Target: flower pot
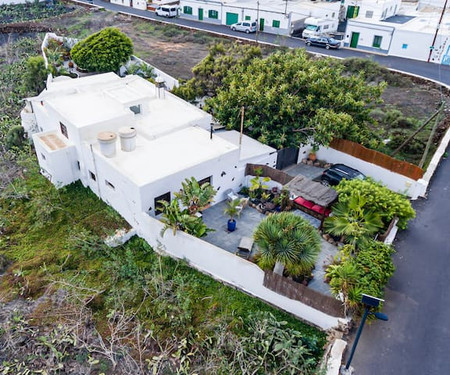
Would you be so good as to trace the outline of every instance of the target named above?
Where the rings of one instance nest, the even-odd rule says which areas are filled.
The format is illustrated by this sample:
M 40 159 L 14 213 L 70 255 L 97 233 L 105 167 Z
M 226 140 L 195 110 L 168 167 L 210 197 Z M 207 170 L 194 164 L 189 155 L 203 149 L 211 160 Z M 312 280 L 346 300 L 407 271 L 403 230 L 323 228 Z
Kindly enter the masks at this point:
M 312 152 L 310 153 L 309 154 L 308 159 L 312 161 L 315 161 L 317 158 L 316 153 Z
M 227 223 L 227 228 L 229 232 L 233 232 L 236 228 L 236 221 L 233 219 L 229 219 Z

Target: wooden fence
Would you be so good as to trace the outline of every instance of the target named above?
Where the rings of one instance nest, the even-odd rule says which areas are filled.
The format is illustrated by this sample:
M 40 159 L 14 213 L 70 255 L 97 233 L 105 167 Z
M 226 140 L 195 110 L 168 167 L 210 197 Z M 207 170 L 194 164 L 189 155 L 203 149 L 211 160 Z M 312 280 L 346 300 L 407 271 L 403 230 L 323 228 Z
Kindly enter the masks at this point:
M 422 178 L 424 171 L 419 167 L 413 164 L 395 159 L 387 155 L 380 152 L 368 149 L 361 145 L 347 140 L 339 139 L 335 139 L 331 142 L 330 147 L 337 150 L 365 161 L 374 164 L 391 171 L 405 176 L 417 181 L 418 179 Z
M 265 287 L 291 299 L 299 301 L 311 307 L 331 316 L 345 318 L 344 308 L 342 302 L 330 296 L 325 295 L 304 285 L 269 271 L 265 271 L 265 274 L 263 284 Z
M 272 168 L 266 165 L 250 164 L 246 164 L 245 176 L 249 175 L 256 176 L 255 169 L 261 169 L 262 173 L 261 177 L 268 177 L 282 185 L 286 184 L 294 178 L 283 171 Z

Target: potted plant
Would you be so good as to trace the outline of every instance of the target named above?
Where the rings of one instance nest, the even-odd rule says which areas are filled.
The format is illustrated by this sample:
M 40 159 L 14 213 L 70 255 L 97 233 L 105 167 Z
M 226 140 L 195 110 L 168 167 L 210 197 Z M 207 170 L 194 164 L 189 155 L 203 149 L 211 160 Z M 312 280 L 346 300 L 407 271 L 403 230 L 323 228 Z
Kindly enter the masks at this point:
M 319 149 L 319 146 L 315 144 L 314 144 L 308 156 L 308 159 L 312 161 L 316 161 L 317 158 L 316 153 Z
M 227 223 L 227 228 L 229 232 L 233 232 L 236 228 L 236 222 L 235 217 L 239 216 L 240 212 L 239 206 L 241 203 L 241 199 L 234 199 L 236 200 L 228 201 L 225 209 L 224 210 L 224 214 L 229 216 L 230 218 Z

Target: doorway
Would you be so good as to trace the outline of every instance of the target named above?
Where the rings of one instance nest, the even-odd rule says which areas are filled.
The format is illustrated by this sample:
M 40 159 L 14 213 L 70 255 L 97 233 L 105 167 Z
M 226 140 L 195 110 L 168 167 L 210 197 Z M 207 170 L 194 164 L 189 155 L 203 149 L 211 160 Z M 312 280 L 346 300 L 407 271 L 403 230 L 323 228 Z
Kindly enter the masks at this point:
M 359 32 L 352 32 L 351 37 L 350 47 L 353 48 L 357 48 L 359 38 L 360 34 Z

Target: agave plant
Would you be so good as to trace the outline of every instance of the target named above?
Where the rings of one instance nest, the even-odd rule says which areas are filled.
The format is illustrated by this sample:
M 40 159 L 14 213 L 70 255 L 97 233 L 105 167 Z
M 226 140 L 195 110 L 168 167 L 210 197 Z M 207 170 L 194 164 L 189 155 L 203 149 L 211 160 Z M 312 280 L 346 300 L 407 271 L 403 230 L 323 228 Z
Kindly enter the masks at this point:
M 261 268 L 266 269 L 270 269 L 274 268 L 274 273 L 283 274 L 284 268 L 291 275 L 296 276 L 309 274 L 314 266 L 318 255 L 321 249 L 320 238 L 318 232 L 303 218 L 292 213 L 286 212 L 270 215 L 259 224 L 254 234 L 254 239 L 260 250 L 261 255 L 258 263 Z
M 324 222 L 324 230 L 333 235 L 346 237 L 347 242 L 357 247 L 357 248 L 364 244 L 367 240 L 380 230 L 383 226 L 382 216 L 373 210 L 367 209 L 367 199 L 359 194 L 359 192 L 354 192 L 346 202 L 339 202 L 334 206 L 332 211 L 333 215 L 327 218 Z

